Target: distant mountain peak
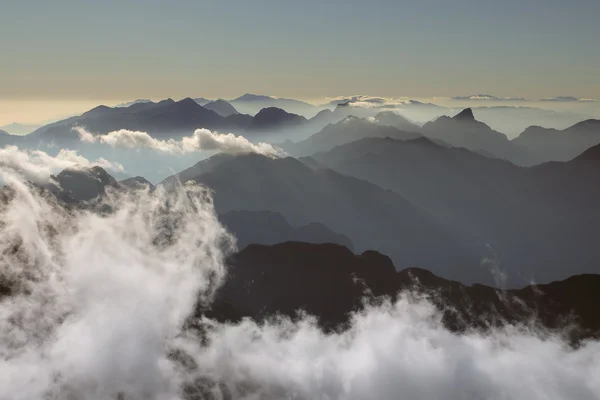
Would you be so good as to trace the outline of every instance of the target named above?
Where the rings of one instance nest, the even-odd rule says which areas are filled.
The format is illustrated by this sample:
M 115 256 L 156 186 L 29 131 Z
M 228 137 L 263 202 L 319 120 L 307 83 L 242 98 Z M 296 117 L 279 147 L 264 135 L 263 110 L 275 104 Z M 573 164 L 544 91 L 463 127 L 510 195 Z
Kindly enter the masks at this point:
M 121 108 L 125 107 L 125 108 L 135 104 L 142 103 L 149 103 L 153 102 L 149 99 L 136 99 L 136 100 L 128 102 L 121 103 L 116 105 L 115 107 L 117 107 Z
M 197 105 L 197 104 L 192 98 L 188 97 L 182 99 L 176 103 L 185 104 L 192 104 Z
M 268 100 L 273 100 L 273 98 L 269 96 L 252 94 L 251 93 L 247 93 L 231 101 L 258 101 L 263 100 L 261 101 Z
M 474 118 L 473 112 L 471 108 L 467 108 L 462 111 L 453 117 L 453 119 L 457 120 L 466 121 L 475 121 L 475 116 Z
M 231 115 L 238 114 L 238 112 L 229 102 L 219 99 L 205 104 L 204 103 L 203 107 L 215 112 L 223 117 L 227 117 Z

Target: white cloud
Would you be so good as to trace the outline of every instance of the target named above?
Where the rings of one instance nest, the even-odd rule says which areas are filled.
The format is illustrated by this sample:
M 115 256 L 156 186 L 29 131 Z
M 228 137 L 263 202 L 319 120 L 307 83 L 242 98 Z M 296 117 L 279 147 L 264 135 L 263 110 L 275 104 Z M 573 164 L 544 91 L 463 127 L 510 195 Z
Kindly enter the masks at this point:
M 203 189 L 187 185 L 179 189 L 114 193 L 105 199 L 113 212 L 102 216 L 81 210 L 65 211 L 20 182 L 14 185 L 14 198 L 7 204 L 0 204 L 0 282 L 19 282 L 17 292 L 0 300 L 0 399 L 23 400 L 60 399 L 114 400 L 118 399 L 137 400 L 142 399 L 179 400 L 181 379 L 169 357 L 175 341 L 184 337 L 183 323 L 198 301 L 207 301 L 225 272 L 224 259 L 231 248 L 232 238 L 219 223 L 212 204 Z M 173 231 L 167 243 L 155 245 L 164 234 L 165 225 Z
M 210 195 L 195 187 L 166 192 L 160 187 L 155 191 L 126 192 L 108 200 L 113 212 L 102 217 L 85 211 L 64 212 L 23 186 L 17 186 L 14 200 L 0 208 L 0 277 L 18 282 L 23 290 L 0 302 L 0 399 L 23 400 L 36 399 L 182 399 L 182 385 L 190 382 L 207 385 L 197 390 L 211 398 L 257 399 L 426 399 L 597 400 L 600 394 L 600 342 L 590 340 L 574 350 L 556 335 L 511 326 L 484 334 L 474 331 L 455 333 L 443 327 L 440 313 L 429 302 L 405 296 L 394 304 L 386 303 L 354 315 L 348 331 L 324 333 L 309 318 L 296 323 L 280 319 L 260 325 L 248 320 L 235 324 L 207 323 L 203 341 L 181 327 L 194 310 L 198 298 L 208 300 L 225 275 L 225 262 L 231 238 L 217 220 Z M 169 355 L 174 348 L 183 351 L 189 370 L 177 366 Z M 176 230 L 167 244 L 155 245 L 167 225 Z
M 84 168 L 94 166 L 99 166 L 108 170 L 117 171 L 123 171 L 123 166 L 118 163 L 111 162 L 103 158 L 91 161 L 80 155 L 74 150 L 61 149 L 56 156 L 52 156 L 40 150 L 24 150 L 20 149 L 16 146 L 7 146 L 0 149 L 0 174 L 4 175 L 9 174 L 17 174 L 28 180 L 38 183 L 43 183 L 48 182 L 50 175 L 60 171 L 66 168 Z
M 249 141 L 243 136 L 237 136 L 231 133 L 223 134 L 204 129 L 198 129 L 190 136 L 183 137 L 179 140 L 172 139 L 164 140 L 154 138 L 145 132 L 122 129 L 110 132 L 104 135 L 91 133 L 81 126 L 72 128 L 79 134 L 81 140 L 86 142 L 101 143 L 117 148 L 136 149 L 141 148 L 152 149 L 161 152 L 173 154 L 181 154 L 200 151 L 219 151 L 232 154 L 252 152 L 270 156 L 283 155 L 282 151 L 269 144 L 262 142 L 256 144 Z
M 385 97 L 362 95 L 354 95 L 352 96 L 343 96 L 332 98 L 328 98 L 329 104 L 348 102 L 350 106 L 366 108 L 381 107 L 391 107 L 404 105 L 412 103 L 407 97 Z

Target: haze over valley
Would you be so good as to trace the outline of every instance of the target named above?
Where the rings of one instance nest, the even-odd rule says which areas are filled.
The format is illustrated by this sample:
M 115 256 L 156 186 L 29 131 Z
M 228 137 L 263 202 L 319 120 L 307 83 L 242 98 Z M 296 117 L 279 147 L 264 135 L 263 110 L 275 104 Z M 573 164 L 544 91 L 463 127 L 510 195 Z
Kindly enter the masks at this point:
M 600 10 L 595 3 L 557 4 L 467 2 L 293 3 L 114 2 L 83 3 L 61 0 L 57 4 L 9 2 L 0 14 L 0 201 L 0 400 L 401 399 L 600 399 L 600 263 L 598 255 L 600 216 L 600 87 L 596 82 L 598 26 L 593 18 Z

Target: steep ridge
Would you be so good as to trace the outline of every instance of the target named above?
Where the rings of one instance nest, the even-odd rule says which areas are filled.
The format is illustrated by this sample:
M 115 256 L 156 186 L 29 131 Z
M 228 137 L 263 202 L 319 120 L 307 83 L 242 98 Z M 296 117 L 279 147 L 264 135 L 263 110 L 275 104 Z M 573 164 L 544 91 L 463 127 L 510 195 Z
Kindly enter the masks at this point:
M 512 141 L 524 148 L 535 157 L 538 162 L 555 161 L 566 161 L 570 160 L 590 147 L 600 144 L 600 120 L 595 120 L 592 119 L 583 121 L 563 130 L 545 128 L 538 126 L 530 126 Z
M 302 116 L 286 112 L 282 109 L 274 107 L 269 107 L 260 110 L 253 118 L 250 128 L 253 130 L 261 130 L 266 131 L 289 128 L 296 128 L 304 124 L 308 121 Z
M 54 142 L 58 145 L 68 146 L 78 141 L 78 134 L 72 131 L 73 126 L 82 126 L 91 132 L 104 133 L 120 129 L 124 129 L 147 132 L 155 137 L 171 137 L 181 135 L 189 135 L 197 128 L 218 129 L 239 129 L 235 125 L 215 112 L 204 108 L 190 98 L 175 102 L 171 98 L 157 103 L 150 102 L 136 103 L 128 107 L 113 107 L 99 106 L 84 113 L 80 116 L 57 122 L 40 128 L 26 137 L 31 142 L 37 141 Z
M 284 146 L 284 149 L 294 155 L 301 156 L 305 156 L 313 154 L 317 152 L 330 150 L 334 147 L 355 141 L 363 138 L 372 137 L 380 137 L 378 138 L 390 137 L 395 139 L 406 140 L 413 139 L 421 136 L 419 133 L 402 131 L 394 127 L 385 125 L 377 125 L 365 119 L 356 117 L 348 117 L 335 124 L 329 124 L 319 132 L 300 142 Z
M 223 117 L 228 117 L 232 115 L 238 114 L 238 111 L 230 104 L 224 100 L 220 99 L 204 104 L 203 107 L 207 109 L 211 110 Z
M 442 116 L 435 120 L 424 124 L 421 132 L 426 136 L 433 139 L 441 140 L 455 147 L 463 147 L 472 151 L 479 152 L 483 151 L 496 157 L 508 160 L 518 165 L 532 165 L 530 157 L 527 152 L 516 143 L 510 142 L 504 134 L 491 129 L 488 125 L 476 120 L 471 109 L 467 108 L 462 111 L 453 117 Z
M 444 324 L 455 332 L 470 329 L 485 329 L 506 324 L 524 324 L 530 327 L 538 326 L 564 333 L 573 340 L 600 336 L 600 320 L 594 305 L 600 295 L 600 275 L 581 275 L 543 285 L 531 286 L 513 290 L 502 290 L 482 285 L 469 286 L 441 278 L 424 269 L 412 268 L 397 272 L 389 258 L 376 252 L 366 252 L 357 256 L 343 247 L 331 244 L 289 243 L 270 246 L 250 245 L 229 259 L 229 277 L 218 294 L 213 313 L 223 320 L 239 320 L 242 316 L 262 320 L 278 314 L 296 319 L 300 310 L 317 317 L 321 326 L 330 329 L 345 325 L 351 312 L 359 310 L 364 306 L 363 300 L 386 296 L 392 299 L 405 292 L 423 294 L 442 311 Z
M 179 177 L 180 181 L 194 180 L 213 190 L 216 210 L 220 214 L 237 210 L 260 211 L 267 210 L 279 213 L 292 225 L 299 226 L 318 221 L 331 229 L 348 237 L 359 252 L 370 249 L 378 250 L 390 255 L 399 266 L 424 266 L 457 279 L 466 281 L 489 280 L 489 275 L 479 265 L 479 253 L 486 250 L 462 242 L 446 229 L 445 225 L 401 196 L 364 181 L 344 176 L 327 169 L 315 170 L 292 158 L 272 159 L 254 154 L 234 157 L 218 157 L 200 162 L 195 166 L 182 172 Z M 165 184 L 173 183 L 176 176 L 166 179 Z
M 379 125 L 387 126 L 391 126 L 403 131 L 412 132 L 421 132 L 421 127 L 417 125 L 395 112 L 391 111 L 383 111 L 374 116 L 374 122 Z
M 345 236 L 332 231 L 324 225 L 319 223 L 311 223 L 304 226 L 294 227 L 289 224 L 281 214 L 269 211 L 232 211 L 219 215 L 219 219 L 224 226 L 236 237 L 238 249 L 242 249 L 251 244 L 263 244 L 267 245 L 286 242 L 290 241 L 312 243 L 335 243 L 346 247 L 352 249 L 353 245 L 349 238 Z
M 338 147 L 328 152 L 316 154 L 309 160 L 309 164 L 333 169 L 343 174 L 365 180 L 396 192 L 449 226 L 455 236 L 466 242 L 489 248 L 488 252 L 482 252 L 479 256 L 491 258 L 506 272 L 509 286 L 518 286 L 532 279 L 543 282 L 564 278 L 574 273 L 599 272 L 593 239 L 595 226 L 600 222 L 600 214 L 596 205 L 600 198 L 600 192 L 595 184 L 599 165 L 595 161 L 545 164 L 530 168 L 520 168 L 506 161 L 485 157 L 463 149 L 443 147 L 423 138 L 409 141 L 400 141 L 389 139 L 366 139 Z

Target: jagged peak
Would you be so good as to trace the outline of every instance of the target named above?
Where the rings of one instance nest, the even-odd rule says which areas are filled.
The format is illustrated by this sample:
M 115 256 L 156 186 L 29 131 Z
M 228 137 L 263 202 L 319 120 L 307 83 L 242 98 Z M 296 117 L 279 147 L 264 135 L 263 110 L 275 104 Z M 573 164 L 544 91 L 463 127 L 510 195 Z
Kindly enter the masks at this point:
M 471 121 L 475 121 L 475 118 L 473 112 L 471 108 L 466 108 L 459 113 L 454 116 L 453 118 L 454 120 Z

